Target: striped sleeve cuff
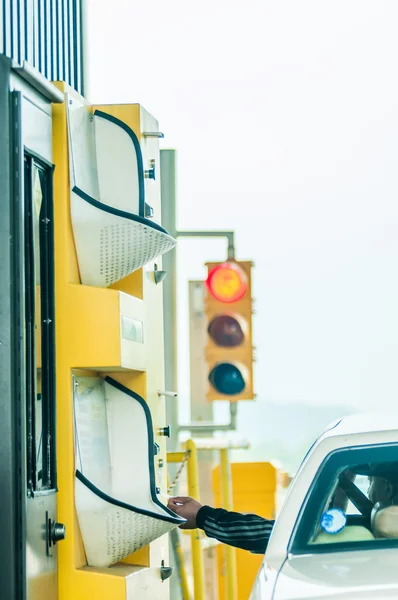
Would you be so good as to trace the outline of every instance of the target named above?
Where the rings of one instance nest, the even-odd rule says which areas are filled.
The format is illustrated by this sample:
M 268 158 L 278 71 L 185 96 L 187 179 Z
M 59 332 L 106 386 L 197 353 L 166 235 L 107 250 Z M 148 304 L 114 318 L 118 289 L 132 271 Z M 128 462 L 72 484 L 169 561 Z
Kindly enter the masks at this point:
M 216 509 L 213 508 L 209 506 L 205 505 L 200 508 L 197 514 L 196 519 L 196 524 L 198 528 L 203 529 L 204 529 L 204 523 L 207 517 L 212 516 L 214 513 Z

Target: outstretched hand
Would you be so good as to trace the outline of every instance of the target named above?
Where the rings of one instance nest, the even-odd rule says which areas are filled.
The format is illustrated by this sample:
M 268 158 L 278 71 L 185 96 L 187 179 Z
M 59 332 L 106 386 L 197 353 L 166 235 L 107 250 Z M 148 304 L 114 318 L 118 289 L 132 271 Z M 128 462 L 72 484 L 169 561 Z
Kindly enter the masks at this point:
M 169 499 L 168 504 L 168 508 L 187 521 L 187 522 L 180 526 L 181 529 L 194 529 L 197 527 L 196 522 L 196 517 L 198 512 L 202 506 L 198 501 L 190 497 L 174 497 Z

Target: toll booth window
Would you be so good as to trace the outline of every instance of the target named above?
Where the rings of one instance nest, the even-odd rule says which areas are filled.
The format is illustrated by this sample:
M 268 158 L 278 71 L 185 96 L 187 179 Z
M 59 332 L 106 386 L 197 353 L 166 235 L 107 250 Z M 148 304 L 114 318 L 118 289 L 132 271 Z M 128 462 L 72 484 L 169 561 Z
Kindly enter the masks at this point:
M 55 361 L 53 240 L 52 173 L 52 169 L 26 154 L 24 162 L 24 187 L 25 291 L 26 363 L 26 432 L 28 492 L 32 493 L 54 488 L 56 484 L 55 479 Z
M 310 490 L 305 509 L 298 523 L 291 547 L 293 553 L 328 552 L 377 547 L 381 545 L 398 546 L 398 445 L 378 446 L 338 451 L 331 454 L 322 466 Z

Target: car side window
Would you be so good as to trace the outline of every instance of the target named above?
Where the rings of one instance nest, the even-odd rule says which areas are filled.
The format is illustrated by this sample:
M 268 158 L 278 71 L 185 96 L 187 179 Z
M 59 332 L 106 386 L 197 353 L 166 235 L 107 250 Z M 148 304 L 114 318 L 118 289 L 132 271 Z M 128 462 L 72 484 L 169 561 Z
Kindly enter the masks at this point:
M 309 491 L 290 543 L 290 551 L 294 553 L 313 552 L 326 552 L 377 545 L 382 542 L 391 545 L 398 545 L 398 445 L 384 445 L 352 448 L 333 452 L 325 460 L 319 470 Z

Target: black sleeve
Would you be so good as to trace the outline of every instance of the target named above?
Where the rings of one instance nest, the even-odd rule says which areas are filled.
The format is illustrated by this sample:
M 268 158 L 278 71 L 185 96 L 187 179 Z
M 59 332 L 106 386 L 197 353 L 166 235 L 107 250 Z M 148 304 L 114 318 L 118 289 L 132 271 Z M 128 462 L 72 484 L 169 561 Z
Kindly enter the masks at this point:
M 265 519 L 257 515 L 232 512 L 222 509 L 217 509 L 207 506 L 203 506 L 199 511 L 197 515 L 196 522 L 198 527 L 204 530 L 207 536 L 218 540 L 223 543 L 250 551 L 254 553 L 264 553 L 266 549 L 273 527 L 274 521 Z

